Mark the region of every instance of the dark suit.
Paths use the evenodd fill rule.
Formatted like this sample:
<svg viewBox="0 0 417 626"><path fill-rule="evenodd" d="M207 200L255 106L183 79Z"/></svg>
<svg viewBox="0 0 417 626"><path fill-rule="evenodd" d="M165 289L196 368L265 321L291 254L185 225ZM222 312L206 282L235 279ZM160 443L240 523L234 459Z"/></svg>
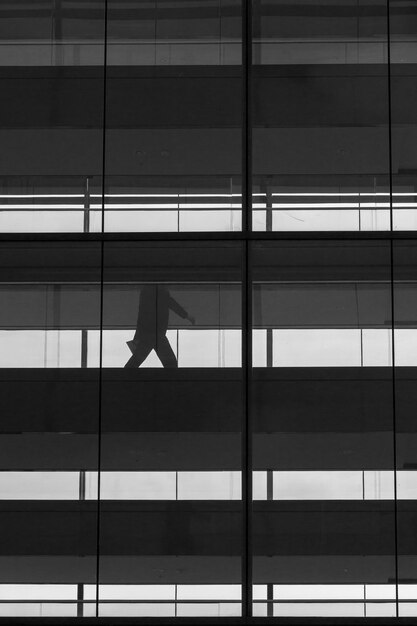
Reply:
<svg viewBox="0 0 417 626"><path fill-rule="evenodd" d="M170 309L183 318L188 318L186 311L171 297L167 288L162 285L148 285L143 288L140 294L138 315L135 335L133 340L136 344L132 356L126 364L126 368L136 368L141 365L153 348L165 368L178 368L177 360L166 336Z"/></svg>

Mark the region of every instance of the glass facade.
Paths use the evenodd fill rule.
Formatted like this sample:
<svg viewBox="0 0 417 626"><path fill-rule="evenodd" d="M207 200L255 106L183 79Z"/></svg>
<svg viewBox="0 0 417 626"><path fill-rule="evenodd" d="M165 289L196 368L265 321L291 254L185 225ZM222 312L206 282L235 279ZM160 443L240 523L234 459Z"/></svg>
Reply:
<svg viewBox="0 0 417 626"><path fill-rule="evenodd" d="M413 0L11 0L0 3L0 519L0 618L168 618L235 618L234 623L277 618L417 618L417 390L417 10Z"/></svg>

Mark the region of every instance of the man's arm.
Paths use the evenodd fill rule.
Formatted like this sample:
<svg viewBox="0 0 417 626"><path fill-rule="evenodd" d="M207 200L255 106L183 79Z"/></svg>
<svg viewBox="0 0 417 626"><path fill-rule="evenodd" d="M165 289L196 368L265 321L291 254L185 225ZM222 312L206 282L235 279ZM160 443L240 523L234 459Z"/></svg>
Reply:
<svg viewBox="0 0 417 626"><path fill-rule="evenodd" d="M175 299L170 296L169 299L169 308L172 310L182 318L184 319L188 319L193 325L195 324L195 320L193 316L189 315L185 310Z"/></svg>

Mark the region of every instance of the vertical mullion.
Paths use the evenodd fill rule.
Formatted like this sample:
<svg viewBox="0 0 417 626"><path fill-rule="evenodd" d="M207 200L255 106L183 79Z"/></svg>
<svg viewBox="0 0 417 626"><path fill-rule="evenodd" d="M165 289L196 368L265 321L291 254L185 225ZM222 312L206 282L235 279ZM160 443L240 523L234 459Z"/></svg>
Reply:
<svg viewBox="0 0 417 626"><path fill-rule="evenodd" d="M244 233L249 233L252 229L252 0L242 0L243 4L243 32L242 49L243 93L243 122L242 127L243 133L242 144L243 176L242 195L243 229Z"/></svg>
<svg viewBox="0 0 417 626"><path fill-rule="evenodd" d="M390 0L386 0L387 26L387 79L388 101L388 141L389 163L389 189L390 211L390 275L391 307L391 334L392 372L392 402L393 454L394 486L394 547L395 555L394 560L395 566L395 592L396 617L399 617L399 591L398 520L397 487L397 448L396 425L396 377L395 354L395 294L394 247L393 232L394 228L393 211L393 164L392 141L392 91L391 68L391 45Z"/></svg>
<svg viewBox="0 0 417 626"><path fill-rule="evenodd" d="M102 125L103 123L102 136L102 176L101 187L102 191L101 222L100 270L100 307L99 350L99 378L98 401L98 435L97 458L97 501L96 554L96 617L99 617L99 596L100 574L100 535L101 527L100 523L101 509L101 459L102 437L102 388L103 384L102 375L103 353L103 334L104 280L104 229L105 197L106 149L106 125L107 103L107 45L108 23L108 0L104 0L104 44L103 67L103 90L102 94L103 102Z"/></svg>
<svg viewBox="0 0 417 626"><path fill-rule="evenodd" d="M252 434L251 401L252 336L251 325L252 318L251 269L251 244L247 238L243 246L242 296L242 343L243 405L242 448L242 489L243 523L242 564L242 599L243 617L252 617L252 490Z"/></svg>
<svg viewBox="0 0 417 626"><path fill-rule="evenodd" d="M395 556L394 560L395 574L396 600L396 617L399 617L399 562L398 547L399 543L398 536L398 523L397 480L397 444L396 421L396 376L395 353L395 276L394 265L395 259L393 238L391 236L390 245L390 270L391 278L390 282L391 300L391 344L392 362L391 366L392 370L392 425L393 433L392 437L393 445L393 461L394 483L394 546Z"/></svg>
<svg viewBox="0 0 417 626"><path fill-rule="evenodd" d="M390 28L390 0L386 0L387 24L387 88L388 96L387 100L388 108L388 136L389 180L390 217L390 233L392 233L394 224L393 223L393 169L392 146L392 107L391 84L391 44L390 37L391 39Z"/></svg>
<svg viewBox="0 0 417 626"><path fill-rule="evenodd" d="M250 235L252 228L252 170L251 166L252 154L251 78L252 56L252 0L242 0L242 102L243 106L242 117L242 229L243 233L242 294L242 370L243 378L242 383L243 391L242 458L242 512L243 516L242 551L242 615L247 618L252 616L252 535L251 531L252 513L252 437L250 404L251 382L252 348L252 295L251 290Z"/></svg>

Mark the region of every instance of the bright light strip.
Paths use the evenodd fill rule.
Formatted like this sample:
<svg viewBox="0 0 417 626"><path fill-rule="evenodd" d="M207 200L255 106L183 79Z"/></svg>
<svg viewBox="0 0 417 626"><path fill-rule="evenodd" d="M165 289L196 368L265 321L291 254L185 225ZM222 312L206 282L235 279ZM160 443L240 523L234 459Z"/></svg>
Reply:
<svg viewBox="0 0 417 626"><path fill-rule="evenodd" d="M105 198L124 198L122 197L131 198L177 198L179 194L105 194ZM90 198L102 198L102 194L90 194Z"/></svg>
<svg viewBox="0 0 417 626"><path fill-rule="evenodd" d="M186 197L195 198L200 197L204 198L217 197L241 197L242 194L226 194L222 193L214 194L183 193L169 194L125 194L121 193L119 194L105 194L105 197L113 198L121 198L125 197L134 198L160 198L173 197L171 198ZM103 196L100 194L91 194L90 198L91 197L96 198L100 198ZM267 195L265 194L253 194L256 195Z"/></svg>
<svg viewBox="0 0 417 626"><path fill-rule="evenodd" d="M391 204L389 203L380 203L362 202L360 203L339 203L335 204L331 203L275 203L271 204L273 209L279 208L280 209L315 209L320 208L337 210L341 208L354 209L369 208L373 209L378 208L390 208ZM417 208L417 203L393 203L393 208ZM265 205L261 205L259 206L265 207Z"/></svg>
<svg viewBox="0 0 417 626"><path fill-rule="evenodd" d="M298 193L272 193L271 195L275 197L331 197L335 197L352 196L356 197L360 195L360 192L339 193L337 192L330 193L324 192L325 193L311 192L312 193L306 192L302 192Z"/></svg>
<svg viewBox="0 0 417 626"><path fill-rule="evenodd" d="M223 197L231 198L236 197L242 197L242 194L236 194L238 193L232 194L224 194L218 193L220 194L178 194L179 197L201 198L218 197L220 198Z"/></svg>
<svg viewBox="0 0 417 626"><path fill-rule="evenodd" d="M0 194L0 198L5 198L3 199L11 198L15 199L36 198L83 198L86 196L83 194Z"/></svg>
<svg viewBox="0 0 417 626"><path fill-rule="evenodd" d="M133 210L134 209L177 209L178 205L173 203L167 204L169 203L147 204L122 204L117 203L113 204L105 205L105 208L110 210L117 209ZM101 209L103 204L91 204L90 207L92 209Z"/></svg>
<svg viewBox="0 0 417 626"><path fill-rule="evenodd" d="M359 204L349 203L339 203L336 205L332 203L313 203L273 203L271 208L278 209L312 209L321 208L325 209L330 208L359 208Z"/></svg>
<svg viewBox="0 0 417 626"><path fill-rule="evenodd" d="M234 208L241 209L241 204L221 204L217 203L209 204L205 203L197 204L190 203L184 204L125 204L114 203L116 204L105 204L105 210L113 210L117 209L126 210L131 210L138 209L142 210L147 209L151 210L164 209L180 210L203 209L229 209ZM95 209L101 209L102 205L92 204L90 208Z"/></svg>
<svg viewBox="0 0 417 626"><path fill-rule="evenodd" d="M382 196L389 197L390 195L400 197L412 197L417 196L417 192L394 192L391 194L388 192L273 192L270 196L277 197L357 197L364 196L371 197ZM146 194L130 193L105 193L104 198L169 198L186 197L195 198L228 197L242 197L241 193L150 193ZM57 194L0 194L0 198L11 198L15 199L32 198L85 198L85 194ZM266 193L252 193L252 197L267 197ZM102 194L90 194L90 198L102 198Z"/></svg>
<svg viewBox="0 0 417 626"><path fill-rule="evenodd" d="M411 196L409 197L417 196L417 191L416 193L402 192L394 192L391 194L388 192L332 192L321 192L323 193L315 192L300 192L286 193L272 193L271 195L275 197L343 197L347 197L351 196L353 197L368 196L372 197L377 196L382 196L389 197L390 195L395 196Z"/></svg>
<svg viewBox="0 0 417 626"><path fill-rule="evenodd" d="M393 205L394 208L413 208L417 207L417 203L408 203L397 202L393 203Z"/></svg>
<svg viewBox="0 0 417 626"><path fill-rule="evenodd" d="M182 210L203 209L240 209L242 205L238 204L230 204L228 205L215 203L213 204L193 204L180 204L178 208Z"/></svg>
<svg viewBox="0 0 417 626"><path fill-rule="evenodd" d="M105 204L105 210L163 210L167 209L176 210L207 209L222 209L226 210L233 209L241 209L241 205L233 203L229 204L217 203L210 204L206 203L196 204L192 203L168 204L157 203L147 204L121 204ZM365 202L363 203L340 203L336 204L328 203L273 203L271 209L297 210L302 209L332 209L337 210L342 209L377 209L381 208L390 209L390 203L373 203ZM91 204L88 208L81 204L49 205L42 204L36 205L32 204L26 205L7 205L0 205L0 210L11 212L15 210L29 210L34 211L41 210L48 211L71 210L71 209L80 211L93 210L102 210L102 204ZM393 208L417 208L417 203L399 203L393 203ZM268 209L266 203L253 203L253 209Z"/></svg>
<svg viewBox="0 0 417 626"><path fill-rule="evenodd" d="M11 211L18 209L25 210L23 209L34 210L51 210L70 209L85 210L82 204L71 204L55 205L35 204L19 204L13 205L8 204L4 205L0 205L0 210L4 210Z"/></svg>
<svg viewBox="0 0 417 626"><path fill-rule="evenodd" d="M235 209L241 209L241 205L234 203L227 204L221 203L145 203L141 204L133 203L105 203L105 210L178 210L189 210L208 209L215 210L222 209L226 210ZM373 202L368 202L352 203L344 202L342 203L273 203L271 209L297 210L302 209L331 209L335 210L344 209L390 209L391 203ZM12 212L16 210L28 210L35 211L39 210L48 211L71 210L85 211L88 210L102 210L102 204L94 203L87 207L81 204L0 204L0 211ZM393 208L417 208L417 202L393 202ZM253 209L268 209L266 203L253 203Z"/></svg>

